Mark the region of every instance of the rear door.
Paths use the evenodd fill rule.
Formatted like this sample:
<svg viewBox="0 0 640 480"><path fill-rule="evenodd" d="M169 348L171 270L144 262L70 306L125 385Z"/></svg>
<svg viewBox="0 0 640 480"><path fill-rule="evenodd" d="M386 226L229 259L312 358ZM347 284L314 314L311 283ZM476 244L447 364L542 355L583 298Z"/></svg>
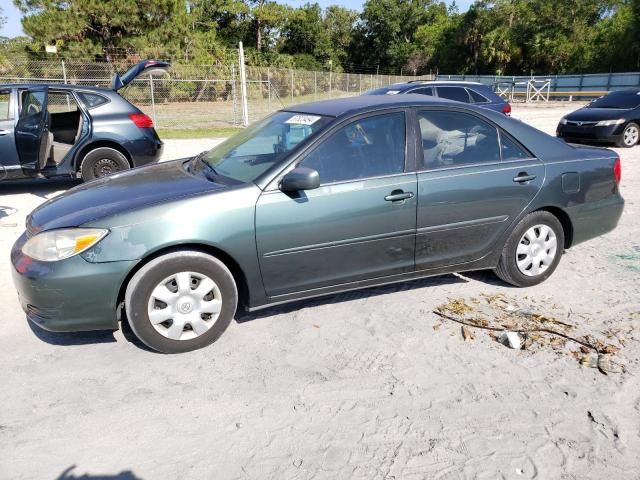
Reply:
<svg viewBox="0 0 640 480"><path fill-rule="evenodd" d="M418 198L416 252L416 269L426 269L467 263L484 257L496 247L496 241L535 197L544 182L545 166L512 138L479 115L457 111L432 109L416 111L422 139L423 162L418 175Z"/></svg>
<svg viewBox="0 0 640 480"><path fill-rule="evenodd" d="M261 270L267 294L272 297L302 291L412 271L414 266L417 179L412 169L414 149L407 150L408 124L404 110L358 118L337 128L303 159L298 165L318 170L321 186L297 196L292 196L275 189L262 194L256 206L256 237Z"/></svg>
<svg viewBox="0 0 640 480"><path fill-rule="evenodd" d="M49 135L50 121L50 116L47 109L48 92L46 87L34 87L21 91L21 105L19 118L15 128L15 142L22 170L25 175L34 175L43 168L47 160L51 146L51 140Z"/></svg>

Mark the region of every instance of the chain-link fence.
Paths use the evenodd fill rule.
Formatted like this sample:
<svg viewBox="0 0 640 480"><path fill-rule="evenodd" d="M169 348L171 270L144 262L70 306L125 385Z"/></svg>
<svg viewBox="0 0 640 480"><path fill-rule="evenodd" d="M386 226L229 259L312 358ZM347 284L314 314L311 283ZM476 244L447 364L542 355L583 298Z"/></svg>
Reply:
<svg viewBox="0 0 640 480"><path fill-rule="evenodd" d="M239 69L238 65L197 65L175 62L166 77L141 77L123 89L120 93L143 111L152 117L157 128L166 130L207 129L229 126L240 126L242 122L241 94ZM318 100L356 95L371 89L399 82L413 80L419 77L316 71L262 67L246 67L246 85L249 120L254 121L272 112L291 105ZM46 82L108 87L115 72L124 73L131 63L86 62L55 60L38 60L19 58L4 60L0 64L0 83Z"/></svg>

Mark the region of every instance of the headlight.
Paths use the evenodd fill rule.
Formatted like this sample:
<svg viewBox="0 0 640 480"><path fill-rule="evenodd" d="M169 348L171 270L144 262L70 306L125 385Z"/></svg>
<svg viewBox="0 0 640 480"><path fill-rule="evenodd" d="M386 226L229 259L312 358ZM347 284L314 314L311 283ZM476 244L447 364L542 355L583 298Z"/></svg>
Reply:
<svg viewBox="0 0 640 480"><path fill-rule="evenodd" d="M38 261L50 262L62 260L71 257L84 251L92 247L108 234L108 230L91 228L74 228L68 229L53 230L41 233L29 239L22 247L22 252L26 255Z"/></svg>
<svg viewBox="0 0 640 480"><path fill-rule="evenodd" d="M623 119L615 119L613 120L606 120L600 121L595 125L598 126L611 126L623 124L626 121Z"/></svg>
<svg viewBox="0 0 640 480"><path fill-rule="evenodd" d="M566 125L567 123L566 117L565 119L564 117L560 119L559 123L563 125Z"/></svg>

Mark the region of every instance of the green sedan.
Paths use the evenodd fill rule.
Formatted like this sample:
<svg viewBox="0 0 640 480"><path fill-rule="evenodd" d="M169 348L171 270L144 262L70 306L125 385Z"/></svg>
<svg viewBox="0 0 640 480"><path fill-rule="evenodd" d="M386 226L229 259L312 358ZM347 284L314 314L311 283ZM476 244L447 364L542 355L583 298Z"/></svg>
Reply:
<svg viewBox="0 0 640 480"><path fill-rule="evenodd" d="M273 114L207 152L191 158L134 169L76 187L38 207L27 219L26 232L16 241L11 254L14 281L27 319L50 331L116 329L125 316L139 339L154 350L169 353L190 351L215 342L232 321L238 308L253 310L295 300L456 271L493 269L504 282L525 288L546 280L556 268L565 249L614 229L625 205L619 191L620 159L610 150L572 146L501 114L469 105L423 96L365 96L299 105Z"/></svg>

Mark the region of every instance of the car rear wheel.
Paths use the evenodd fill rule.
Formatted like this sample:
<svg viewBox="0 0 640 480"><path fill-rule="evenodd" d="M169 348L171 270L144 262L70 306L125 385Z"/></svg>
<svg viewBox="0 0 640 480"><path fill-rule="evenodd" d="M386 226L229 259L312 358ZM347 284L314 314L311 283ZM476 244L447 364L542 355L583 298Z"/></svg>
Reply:
<svg viewBox="0 0 640 480"><path fill-rule="evenodd" d="M640 128L637 124L632 122L627 125L624 130L619 145L621 147L630 148L637 144L640 139Z"/></svg>
<svg viewBox="0 0 640 480"><path fill-rule="evenodd" d="M524 287L536 285L547 279L557 267L564 249L564 232L560 221L551 213L544 211L538 211L528 215L517 224L505 245L495 273L504 281L518 287Z"/></svg>
<svg viewBox="0 0 640 480"><path fill-rule="evenodd" d="M80 174L83 181L88 181L110 175L120 171L126 170L131 167L126 157L119 151L115 149L107 147L99 147L88 152L82 160L80 168Z"/></svg>
<svg viewBox="0 0 640 480"><path fill-rule="evenodd" d="M182 251L167 254L157 258L144 265L132 278L127 287L125 297L125 305L128 321L135 335L150 348L165 353L181 353L201 348L215 342L227 328L236 313L238 297L237 288L233 276L227 267L215 257L196 251Z"/></svg>

